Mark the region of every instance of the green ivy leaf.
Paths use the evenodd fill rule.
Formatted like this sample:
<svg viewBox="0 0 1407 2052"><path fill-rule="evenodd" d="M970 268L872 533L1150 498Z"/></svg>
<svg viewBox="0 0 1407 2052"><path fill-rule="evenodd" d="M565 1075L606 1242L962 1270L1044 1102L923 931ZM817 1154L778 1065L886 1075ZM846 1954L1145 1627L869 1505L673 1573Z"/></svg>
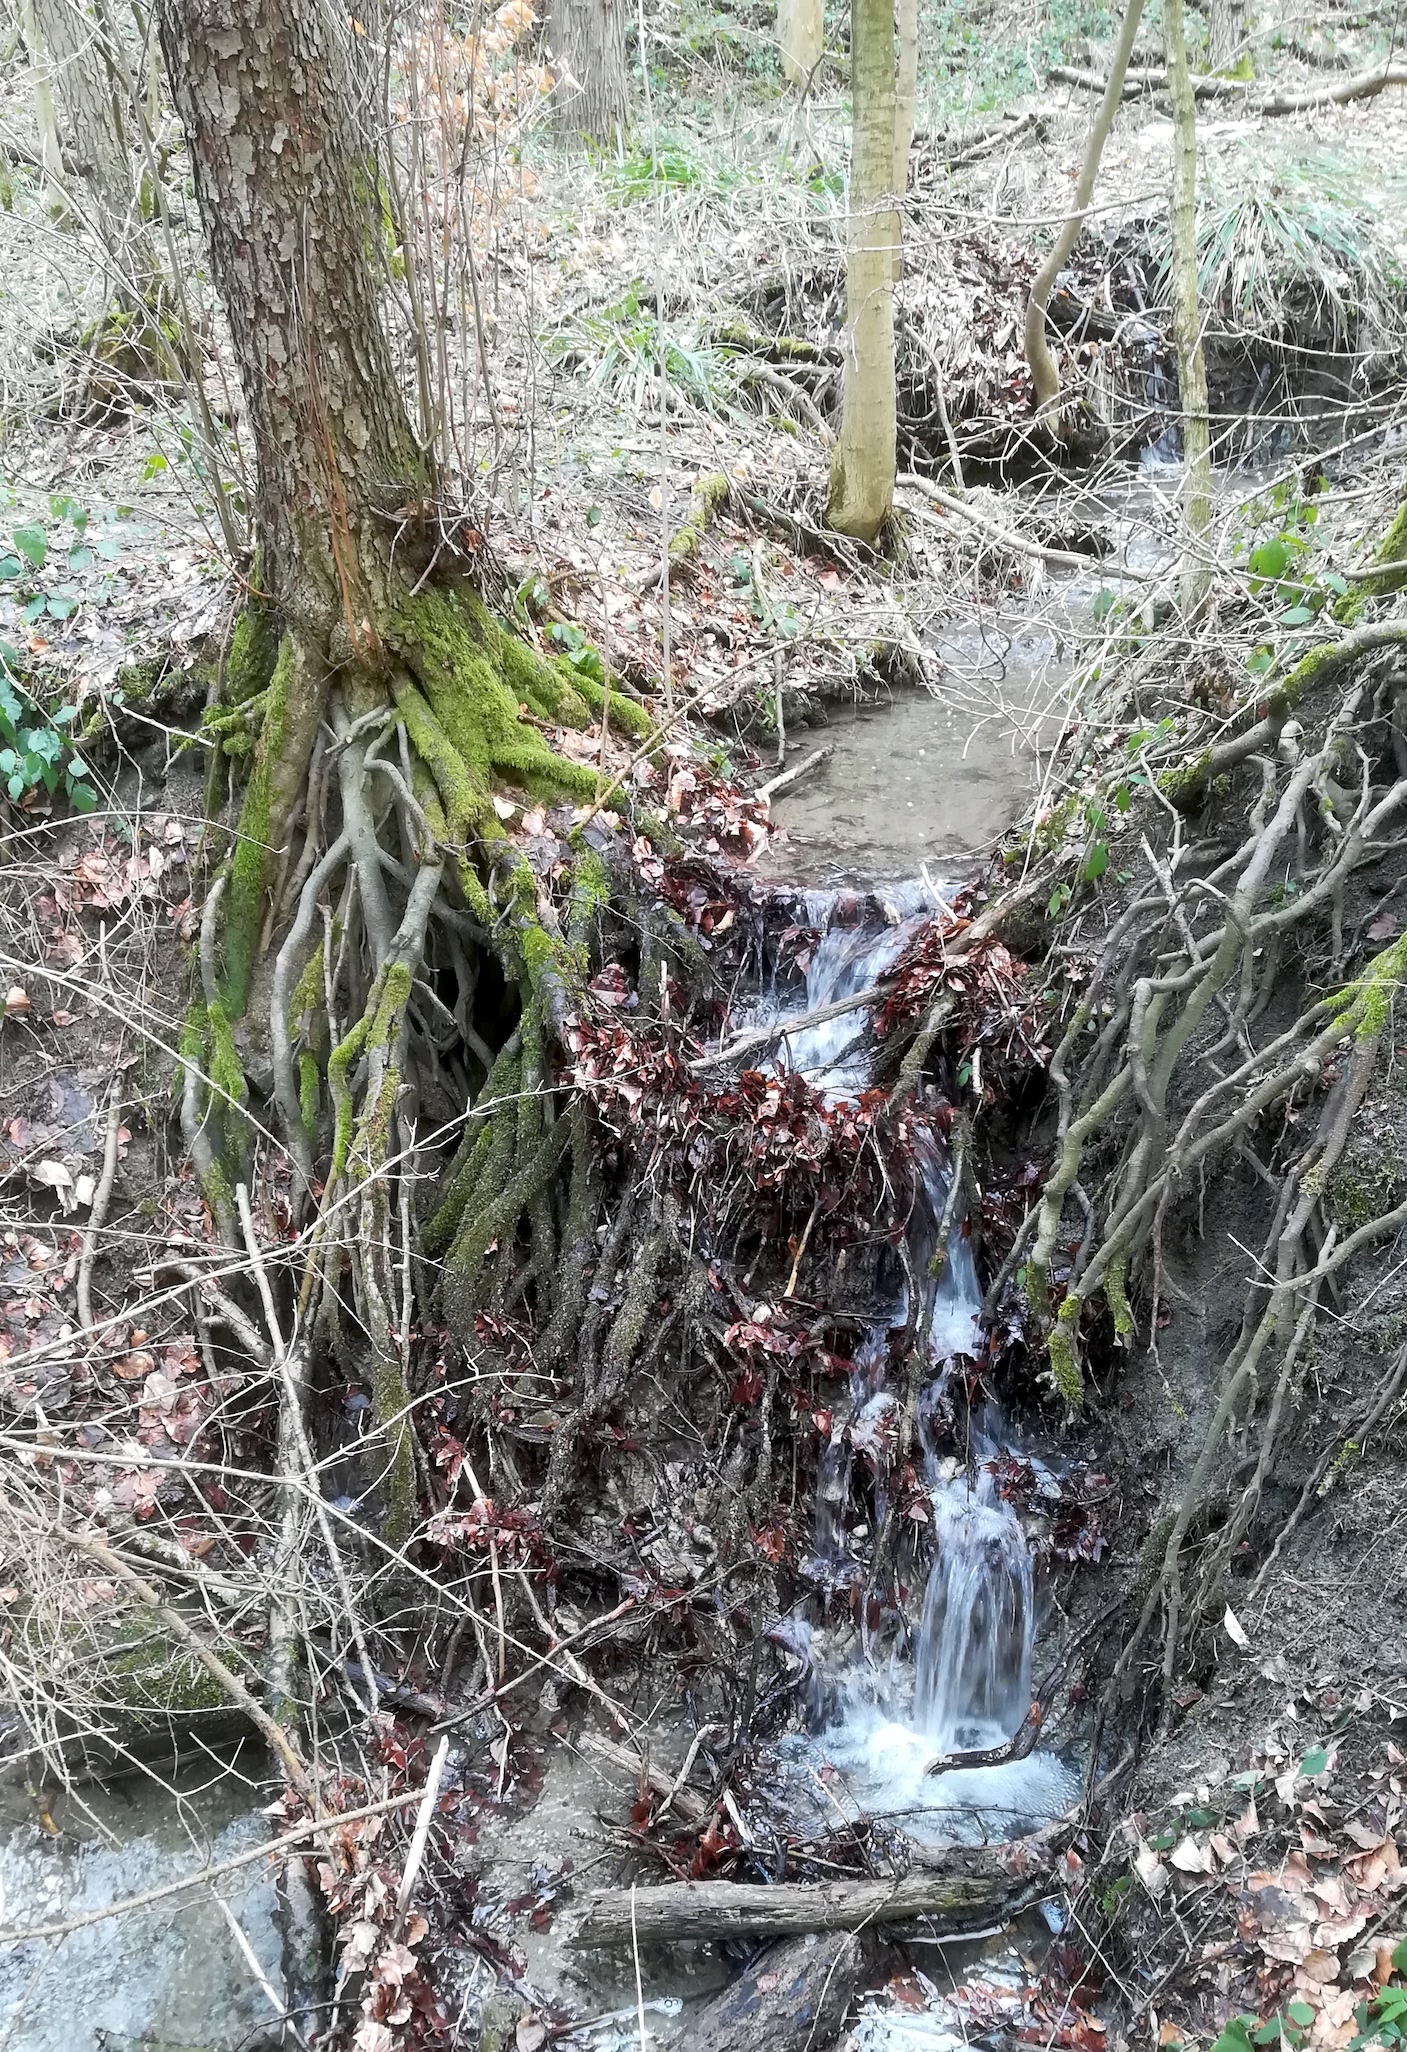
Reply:
<svg viewBox="0 0 1407 2052"><path fill-rule="evenodd" d="M1232 2019L1212 2045L1211 2052L1250 2052L1252 2042L1250 2033L1256 2022L1256 2017L1245 2015Z"/></svg>
<svg viewBox="0 0 1407 2052"><path fill-rule="evenodd" d="M1290 549L1284 536L1278 536L1259 545L1250 555L1249 566L1254 576L1265 581L1278 581L1283 575L1290 562Z"/></svg>
<svg viewBox="0 0 1407 2052"><path fill-rule="evenodd" d="M88 813L96 809L98 801L94 792L85 784L73 781L70 777L68 784L68 795L76 810L82 813Z"/></svg>
<svg viewBox="0 0 1407 2052"><path fill-rule="evenodd" d="M1390 1956L1391 1967L1398 1973L1407 1976L1407 1939L1403 1939L1393 1950Z"/></svg>
<svg viewBox="0 0 1407 2052"><path fill-rule="evenodd" d="M1301 1776L1313 1778L1323 1774L1329 1763L1329 1755L1327 1749L1318 1745L1307 1752L1300 1763L1298 1772Z"/></svg>
<svg viewBox="0 0 1407 2052"><path fill-rule="evenodd" d="M1086 881L1094 881L1104 874L1108 866L1109 857L1107 844L1099 839L1091 847L1084 862L1082 874Z"/></svg>
<svg viewBox="0 0 1407 2052"><path fill-rule="evenodd" d="M42 570L47 557L47 542L44 529L40 525L33 524L15 528L11 537L13 546L35 570Z"/></svg>
<svg viewBox="0 0 1407 2052"><path fill-rule="evenodd" d="M1307 2028L1313 2023L1315 2013L1311 2006L1301 2001L1292 2001L1288 2004L1287 2013L1291 2021L1302 2029Z"/></svg>
<svg viewBox="0 0 1407 2052"><path fill-rule="evenodd" d="M1315 617L1315 609L1307 605L1299 604L1289 608L1281 614L1282 625L1294 627L1311 623Z"/></svg>

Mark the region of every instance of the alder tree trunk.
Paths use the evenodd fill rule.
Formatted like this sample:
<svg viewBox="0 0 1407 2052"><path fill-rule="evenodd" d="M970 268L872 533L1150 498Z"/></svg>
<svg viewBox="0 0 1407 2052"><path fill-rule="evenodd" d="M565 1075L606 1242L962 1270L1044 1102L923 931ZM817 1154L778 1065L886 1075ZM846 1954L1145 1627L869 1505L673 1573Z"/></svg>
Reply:
<svg viewBox="0 0 1407 2052"><path fill-rule="evenodd" d="M1142 14L1144 0L1128 0L1103 94L1092 120L1073 207L1033 283L1024 323L1024 346L1033 381L1037 414L1054 413L1060 398L1060 375L1046 337L1046 311L1053 288L1080 235L1093 194L1102 153L1115 119Z"/></svg>
<svg viewBox="0 0 1407 2052"><path fill-rule="evenodd" d="M563 125L601 144L611 144L628 126L629 102L625 39L626 29L625 0L551 0L548 19L547 47L557 78L555 102Z"/></svg>
<svg viewBox="0 0 1407 2052"><path fill-rule="evenodd" d="M896 74L893 0L852 0L852 129L842 423L831 467L827 520L834 529L872 543L890 514L896 470L896 403L893 310L893 283L899 236L894 186L896 154Z"/></svg>
<svg viewBox="0 0 1407 2052"><path fill-rule="evenodd" d="M777 29L783 74L790 85L804 90L809 86L824 50L824 0L778 0Z"/></svg>
<svg viewBox="0 0 1407 2052"><path fill-rule="evenodd" d="M1181 596L1185 615L1192 620L1203 608L1210 588L1211 468L1209 399L1200 321L1196 203L1197 153L1195 100L1187 56L1182 0L1164 0L1164 27L1173 114L1171 193L1172 291L1174 337L1178 366L1183 448L1182 502L1186 532Z"/></svg>

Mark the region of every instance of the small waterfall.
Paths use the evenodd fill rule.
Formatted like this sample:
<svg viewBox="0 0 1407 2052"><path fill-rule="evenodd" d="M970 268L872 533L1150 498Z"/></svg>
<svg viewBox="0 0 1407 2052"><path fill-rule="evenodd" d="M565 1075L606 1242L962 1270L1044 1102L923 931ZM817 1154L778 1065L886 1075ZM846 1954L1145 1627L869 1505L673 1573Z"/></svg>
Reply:
<svg viewBox="0 0 1407 2052"><path fill-rule="evenodd" d="M973 1487L965 1475L935 1492L935 1558L925 1592L917 1655L913 1719L941 1754L992 1747L1011 1737L1025 1719L1031 1701L1031 1657L1034 1628L1032 1563L1028 1541L1011 1507L999 1499L990 1471L984 1468Z"/></svg>
<svg viewBox="0 0 1407 2052"><path fill-rule="evenodd" d="M911 1137L920 1186L909 1228L909 1274L927 1277L945 1217L950 1219L945 1258L920 1330L933 1373L920 1398L918 1420L932 1521L915 1544L917 1568L927 1571L917 1617L876 1636L862 1617L859 1631L816 1630L802 1613L778 1632L811 1662L810 1699L819 1732L811 1741L871 1815L902 1816L911 1832L935 1814L943 1837L1006 1835L1016 1820L1054 1814L1069 1794L1070 1777L1058 1760L1038 1752L1011 1765L929 1776L931 1762L948 1753L997 1747L1019 1730L1030 1706L1035 1609L1032 1552L1018 1515L1000 1494L992 1464L1011 1442L1004 1420L989 1410L968 1422L968 1461L959 1463L937 1451L935 1422L953 1416L949 1387L955 1361L980 1351L982 1294L961 1203L948 1213L952 1166L946 1141L934 1126L916 1123ZM888 1386L891 1335L908 1321L908 1292L900 1279L853 1358L847 1410L836 1414L819 1466L812 1553L804 1569L828 1615L836 1592L867 1587L875 1535L883 1525L899 1395ZM752 1014L760 1022L816 1010L879 982L934 909L932 888L914 883L875 899L808 893L806 919L819 930L803 998L765 1000ZM800 1030L780 1044L777 1066L799 1070L832 1101L856 1096L869 1086L868 1015L856 1012ZM859 1461L873 1474L873 1524L847 1524Z"/></svg>

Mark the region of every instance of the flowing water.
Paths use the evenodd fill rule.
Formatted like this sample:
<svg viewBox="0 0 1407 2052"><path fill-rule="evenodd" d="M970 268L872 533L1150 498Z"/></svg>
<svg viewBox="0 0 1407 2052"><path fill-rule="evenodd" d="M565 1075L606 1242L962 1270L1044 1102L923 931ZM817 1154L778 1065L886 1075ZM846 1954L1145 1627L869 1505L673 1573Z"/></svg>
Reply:
<svg viewBox="0 0 1407 2052"><path fill-rule="evenodd" d="M216 1884L172 1898L147 1911L78 1928L68 1935L0 1948L0 2052L138 2052L138 2048L200 2048L206 2052L249 2052L278 2039L272 1993L281 1978L273 1892L263 1861L237 1868ZM219 1771L198 1781L187 1776L174 1792L140 1779L111 1790L90 1788L48 1809L15 1791L0 1808L0 1927L30 1927L81 1919L84 1913L168 1883L207 1862L217 1863L261 1844L269 1831L258 1790Z"/></svg>
<svg viewBox="0 0 1407 2052"><path fill-rule="evenodd" d="M808 1664L812 1729L782 1743L793 1767L838 1771L860 1811L897 1822L922 1842L1004 1838L1048 1820L1073 1800L1077 1778L1055 1755L1035 1749L1025 1760L933 1773L933 1763L948 1754L996 1749L1017 1734L1030 1710L1037 1603L1031 1543L1015 1509L1002 1495L996 1478L1005 1457L1021 1450L1009 1421L992 1405L961 1421L961 1452L943 1451L940 1421L953 1431L955 1382L981 1349L981 1289L961 1207L950 1222L942 1273L916 1323L928 1375L916 1408L929 1516L915 1543L914 1591L892 1627L838 1634L827 1626L839 1591L870 1590L873 1544L887 1511L887 1468L902 1397L893 1386L890 1335L908 1321L909 1302L902 1271L872 1310L870 1329L854 1354L847 1410L837 1413L820 1463L811 1555L804 1568L815 1594L783 1634ZM768 994L752 1017L780 1023L853 996L879 981L936 909L942 887L927 879L864 895L809 891L804 900L805 921L818 931L803 994ZM855 1096L869 1084L868 1013L856 1011L792 1030L781 1039L777 1065L799 1071L832 1100ZM950 1161L941 1133L919 1121L912 1140L921 1189L909 1227L909 1274L926 1277L949 1207ZM855 1485L872 1476L872 1503Z"/></svg>

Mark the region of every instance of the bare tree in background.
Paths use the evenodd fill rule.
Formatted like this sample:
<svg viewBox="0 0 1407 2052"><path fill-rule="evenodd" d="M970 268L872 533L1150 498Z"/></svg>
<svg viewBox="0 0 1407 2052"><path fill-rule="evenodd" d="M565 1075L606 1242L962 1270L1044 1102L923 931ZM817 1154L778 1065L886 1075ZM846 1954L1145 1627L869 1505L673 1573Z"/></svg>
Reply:
<svg viewBox="0 0 1407 2052"><path fill-rule="evenodd" d="M892 284L900 236L894 191L896 156L896 62L893 0L852 0L852 130L842 426L832 461L827 516L830 526L868 542L874 540L890 514L896 471L896 399Z"/></svg>
<svg viewBox="0 0 1407 2052"><path fill-rule="evenodd" d="M1171 223L1171 272L1174 339L1178 365L1184 463L1182 495L1187 541L1182 580L1183 608L1189 619L1201 611L1210 588L1211 468L1209 400L1200 322L1196 208L1197 152L1195 102L1186 49L1183 0L1164 0L1163 17L1173 114Z"/></svg>
<svg viewBox="0 0 1407 2052"><path fill-rule="evenodd" d="M1209 0L1209 69L1216 74L1248 75L1250 71L1249 51L1245 48L1246 16L1246 0Z"/></svg>
<svg viewBox="0 0 1407 2052"><path fill-rule="evenodd" d="M628 127L629 99L625 41L626 23L624 0L551 0L546 43L558 80L556 102L564 125L597 142L608 144Z"/></svg>
<svg viewBox="0 0 1407 2052"><path fill-rule="evenodd" d="M898 42L894 172L894 191L901 210L908 187L910 157L915 121L919 56L919 15L918 0L896 0L896 22ZM898 252L896 252L896 274L898 269Z"/></svg>
<svg viewBox="0 0 1407 2052"><path fill-rule="evenodd" d="M1143 0L1128 0L1103 93L1093 117L1072 210L1033 283L1024 324L1024 349L1032 374L1037 411L1053 414L1060 396L1060 376L1046 336L1046 311L1052 290L1083 229L1104 149L1115 120L1143 9Z"/></svg>
<svg viewBox="0 0 1407 2052"><path fill-rule="evenodd" d="M31 92L40 148L40 168L51 213L59 217L68 211L64 197L60 139L53 86L52 57L46 49L40 32L35 0L20 0L20 24L31 71Z"/></svg>
<svg viewBox="0 0 1407 2052"><path fill-rule="evenodd" d="M61 136L66 137L68 162L91 199L90 224L103 242L111 273L128 302L154 304L161 298L161 268L147 218L150 205L149 181L144 178L140 94L129 59L106 0L27 0L28 11L53 76Z"/></svg>
<svg viewBox="0 0 1407 2052"><path fill-rule="evenodd" d="M777 28L783 74L791 85L804 89L811 80L824 50L824 0L778 0Z"/></svg>

